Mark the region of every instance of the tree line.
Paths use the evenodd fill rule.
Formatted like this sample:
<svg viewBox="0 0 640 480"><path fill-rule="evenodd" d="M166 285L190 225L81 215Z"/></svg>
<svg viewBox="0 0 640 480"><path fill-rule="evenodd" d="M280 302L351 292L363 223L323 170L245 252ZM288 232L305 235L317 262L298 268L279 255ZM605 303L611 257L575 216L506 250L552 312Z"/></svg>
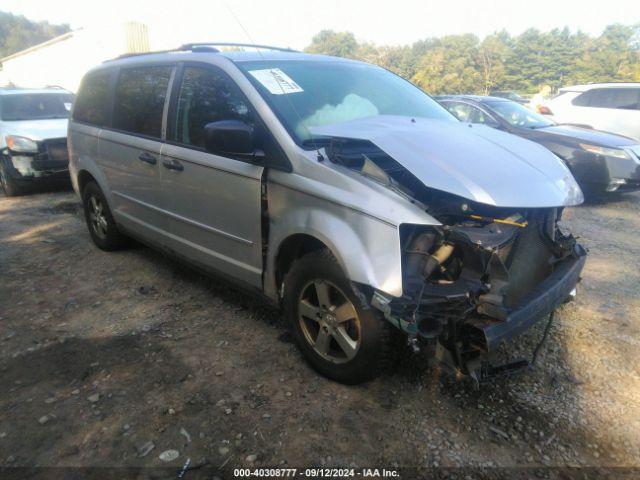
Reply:
<svg viewBox="0 0 640 480"><path fill-rule="evenodd" d="M65 24L59 25L55 25L45 21L41 22L35 22L28 19L21 15L14 15L10 13L0 11L0 58L33 46L70 31L69 25Z"/></svg>
<svg viewBox="0 0 640 480"><path fill-rule="evenodd" d="M402 76L432 94L457 93L487 94L492 91L507 90L528 94L535 93L544 85L550 85L554 90L567 85L595 82L640 81L640 24L632 25L613 24L606 27L601 35L594 37L579 31L572 33L568 27L544 32L531 28L514 37L504 30L487 36L482 40L474 34L451 35L429 38L404 46L377 46L371 43L359 42L351 32L339 32L324 30L315 35L305 51L363 60L380 65Z"/></svg>
<svg viewBox="0 0 640 480"><path fill-rule="evenodd" d="M324 30L315 35L306 51L363 60L383 66L409 80L432 94L453 93L471 93L484 94L498 90L511 90L527 94L536 92L544 85L550 85L554 90L565 85L595 82L624 81L640 81L640 24L630 25L613 24L606 27L601 35L594 37L579 31L573 32L567 27L546 32L530 29L514 37L504 30L481 39L473 34L451 35L427 38L405 46L381 46L357 40L353 33ZM32 46L69 31L69 26L32 21L22 16L0 11L0 58Z"/></svg>

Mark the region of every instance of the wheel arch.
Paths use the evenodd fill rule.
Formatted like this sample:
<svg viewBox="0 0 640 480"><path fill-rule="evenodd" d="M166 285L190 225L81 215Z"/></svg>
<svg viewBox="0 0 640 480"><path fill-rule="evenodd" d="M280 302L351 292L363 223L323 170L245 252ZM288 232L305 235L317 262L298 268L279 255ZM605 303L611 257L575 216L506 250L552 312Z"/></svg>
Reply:
<svg viewBox="0 0 640 480"><path fill-rule="evenodd" d="M305 233L294 233L285 238L280 244L278 248L275 256L273 273L276 287L279 289L283 282L284 278L291 267L296 260L309 253L325 249L335 255L331 250L324 242L312 235Z"/></svg>
<svg viewBox="0 0 640 480"><path fill-rule="evenodd" d="M95 177L86 169L83 169L78 172L77 176L78 190L81 196L87 183L92 182L98 183Z"/></svg>
<svg viewBox="0 0 640 480"><path fill-rule="evenodd" d="M354 219L336 217L330 214L314 212L306 217L304 222L295 222L297 228L270 239L267 269L265 280L265 293L272 298L276 299L280 298L282 283L286 274L296 259L310 252L321 249L326 249L332 254L350 281L387 292L395 296L402 296L399 238L397 230L388 226L382 226L374 220L358 218L359 222L353 222Z"/></svg>

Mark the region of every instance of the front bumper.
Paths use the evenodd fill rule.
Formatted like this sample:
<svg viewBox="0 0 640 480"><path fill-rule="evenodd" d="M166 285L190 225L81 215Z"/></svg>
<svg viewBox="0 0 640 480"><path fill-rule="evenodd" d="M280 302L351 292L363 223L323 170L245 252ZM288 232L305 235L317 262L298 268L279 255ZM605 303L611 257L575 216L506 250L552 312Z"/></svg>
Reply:
<svg viewBox="0 0 640 480"><path fill-rule="evenodd" d="M2 152L1 160L3 169L6 175L17 182L24 183L51 181L69 181L69 164L66 143L66 139L55 139L42 142L37 153L20 153L11 151L5 148Z"/></svg>
<svg viewBox="0 0 640 480"><path fill-rule="evenodd" d="M405 275L405 295L401 298L384 299L374 294L372 305L382 311L390 322L408 334L410 344L417 348L421 342L442 347L438 355L443 362L467 374L486 364L499 345L522 334L569 299L578 282L586 260L586 251L572 236L563 234L557 226L559 215L557 210L542 210L528 213L527 223L463 222L449 226L441 233L427 229L413 235L406 245L403 267ZM430 260L423 260L425 251L430 252L428 259L434 259L446 243L453 247L439 269L427 269Z"/></svg>
<svg viewBox="0 0 640 480"><path fill-rule="evenodd" d="M573 254L563 261L556 269L527 296L518 307L506 312L505 320L499 321L488 319L473 319L468 322L483 333L486 350L492 350L503 341L512 339L520 335L564 303L578 283L586 260L586 252L582 246L576 243Z"/></svg>
<svg viewBox="0 0 640 480"><path fill-rule="evenodd" d="M628 151L630 158L620 158L607 156L595 155L588 152L581 152L572 160L568 162L570 168L574 176L583 189L590 193L621 192L640 190L640 159L634 151Z"/></svg>

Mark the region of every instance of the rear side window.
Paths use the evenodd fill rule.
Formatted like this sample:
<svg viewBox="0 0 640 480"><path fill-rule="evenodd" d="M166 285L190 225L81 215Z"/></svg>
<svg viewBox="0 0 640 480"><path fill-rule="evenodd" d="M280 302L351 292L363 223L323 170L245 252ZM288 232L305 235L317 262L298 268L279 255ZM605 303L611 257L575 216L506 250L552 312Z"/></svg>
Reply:
<svg viewBox="0 0 640 480"><path fill-rule="evenodd" d="M604 88L602 89L594 89L586 92L580 95L573 100L573 104L579 106L585 106L599 108L628 109L633 110L640 109L640 88Z"/></svg>
<svg viewBox="0 0 640 480"><path fill-rule="evenodd" d="M591 99L596 91L597 90L590 90L579 95L572 100L572 104L576 106L590 106L590 103Z"/></svg>
<svg viewBox="0 0 640 480"><path fill-rule="evenodd" d="M172 66L152 66L121 69L117 83L114 97L113 128L133 133L157 138L161 136L163 110L172 69Z"/></svg>
<svg viewBox="0 0 640 480"><path fill-rule="evenodd" d="M105 126L108 120L108 103L109 83L110 73L95 74L85 77L82 83L80 90L76 99L73 114L73 120L99 126Z"/></svg>
<svg viewBox="0 0 640 480"><path fill-rule="evenodd" d="M251 126L255 126L255 118L251 109L238 87L223 73L211 68L185 67L177 104L177 111L173 139L181 143L202 148L204 147L204 126L209 123L222 120L240 120Z"/></svg>

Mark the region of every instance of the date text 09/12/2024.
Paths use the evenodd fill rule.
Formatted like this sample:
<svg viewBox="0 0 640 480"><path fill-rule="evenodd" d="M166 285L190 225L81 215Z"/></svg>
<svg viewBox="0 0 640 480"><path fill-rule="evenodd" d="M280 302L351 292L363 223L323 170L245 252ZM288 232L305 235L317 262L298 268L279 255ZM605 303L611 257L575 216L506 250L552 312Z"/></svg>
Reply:
<svg viewBox="0 0 640 480"><path fill-rule="evenodd" d="M303 469L291 468L267 468L241 469L234 469L234 478L265 478L269 477L276 478L366 478L398 478L399 474L397 470L382 468L363 468L359 469L351 468L307 468Z"/></svg>

